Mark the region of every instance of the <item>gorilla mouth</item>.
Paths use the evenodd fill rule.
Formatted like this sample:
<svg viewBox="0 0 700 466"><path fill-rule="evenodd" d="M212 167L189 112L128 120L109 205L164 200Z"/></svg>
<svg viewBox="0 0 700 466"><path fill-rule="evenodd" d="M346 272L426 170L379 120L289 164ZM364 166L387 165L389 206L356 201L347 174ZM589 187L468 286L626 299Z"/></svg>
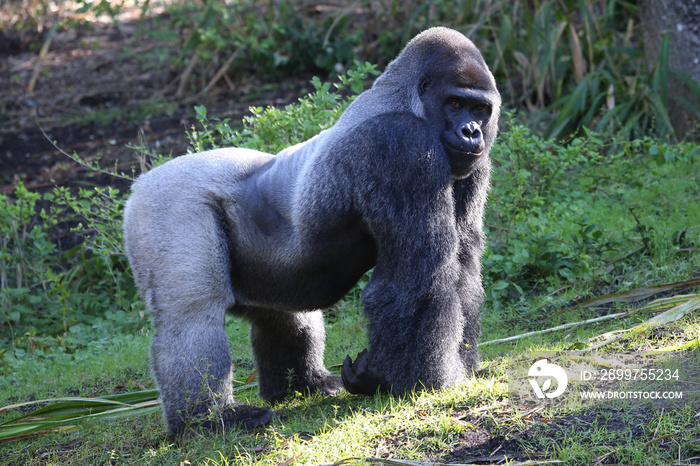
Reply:
<svg viewBox="0 0 700 466"><path fill-rule="evenodd" d="M446 150L452 154L450 155L459 156L465 156L478 157L483 154L483 147L456 147L453 145L445 142L445 146Z"/></svg>

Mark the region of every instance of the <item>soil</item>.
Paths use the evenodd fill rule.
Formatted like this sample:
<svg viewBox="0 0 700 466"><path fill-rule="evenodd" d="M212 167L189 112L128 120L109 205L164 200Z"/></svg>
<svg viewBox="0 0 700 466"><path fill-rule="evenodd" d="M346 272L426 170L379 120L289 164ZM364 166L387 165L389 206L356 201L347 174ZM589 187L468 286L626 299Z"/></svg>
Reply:
<svg viewBox="0 0 700 466"><path fill-rule="evenodd" d="M41 46L50 38L49 28L20 35L12 30L0 30L0 194L10 194L21 179L30 190L47 191L58 185L109 185L128 190L129 181L100 174L78 164L62 153L75 154L84 161L99 160L102 167L112 168L116 163L123 172L130 173L130 164L135 164L136 151L129 147L145 142L146 146L162 154L182 154L187 148L186 130L195 124L193 105L206 105L209 115L224 115L234 122L246 115L250 106L284 105L303 95L311 76L298 76L283 81L264 93L255 91L266 83L251 73L238 78L234 87L225 83L203 96L184 95L181 99L172 98L172 81L178 78L174 71L149 69L144 59L146 53L163 45L149 41L148 36L139 32L140 8L131 7L122 9L117 22L108 17L100 18L57 32L51 37L48 52L39 59ZM34 88L30 91L32 76L39 60L39 71ZM153 9L155 15L167 14Z"/></svg>

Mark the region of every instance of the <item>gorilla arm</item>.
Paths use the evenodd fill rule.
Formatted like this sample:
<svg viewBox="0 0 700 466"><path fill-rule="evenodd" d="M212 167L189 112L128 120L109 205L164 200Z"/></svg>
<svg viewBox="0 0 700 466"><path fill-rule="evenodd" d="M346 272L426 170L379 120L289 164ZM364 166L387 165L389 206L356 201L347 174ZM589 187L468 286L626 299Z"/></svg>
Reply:
<svg viewBox="0 0 700 466"><path fill-rule="evenodd" d="M478 356L477 343L480 335L479 312L484 295L481 273L481 257L484 248L483 215L485 207L490 175L490 164L487 158L483 158L470 177L455 182L454 190L456 223L459 239L459 250L460 276L458 286L458 293L465 322L463 340L460 349L467 371L478 369Z"/></svg>
<svg viewBox="0 0 700 466"><path fill-rule="evenodd" d="M479 310L483 300L483 288L480 270L480 261L484 243L482 228L482 219L486 198L490 166L486 158L476 168L470 177L456 181L453 187L458 247L457 256L459 265L456 292L463 319L463 330L462 341L459 347L460 359L467 371L478 369L478 355L477 344L480 333L479 318ZM354 361L348 355L344 361L341 373L345 388L352 394L373 394L378 392L388 392L390 387L375 370L377 363L370 361L372 355L366 350L362 350ZM425 374L432 372L435 368L428 368L414 375L420 377L421 382L425 384ZM454 317L454 325L459 325L459 317ZM398 364L400 360L394 360L391 364ZM455 364L456 370L459 371L459 364ZM431 344L430 340L421 344ZM383 286L373 283L378 288ZM450 335L448 330L444 335Z"/></svg>
<svg viewBox="0 0 700 466"><path fill-rule="evenodd" d="M464 322L456 290L459 273L458 254L458 237L455 224L450 169L446 155L430 136L421 120L409 114L390 114L379 119L370 134L362 134L374 124L367 122L357 136L359 140L372 141L372 154L360 166L365 167L362 174L356 174L363 188L356 202L377 248L377 258L374 272L363 294L363 303L369 322L369 352L362 352L354 364L347 359L342 370L346 389L352 393L373 394L378 389L399 393L421 386L430 387L445 387L464 377L464 366L459 354Z"/></svg>

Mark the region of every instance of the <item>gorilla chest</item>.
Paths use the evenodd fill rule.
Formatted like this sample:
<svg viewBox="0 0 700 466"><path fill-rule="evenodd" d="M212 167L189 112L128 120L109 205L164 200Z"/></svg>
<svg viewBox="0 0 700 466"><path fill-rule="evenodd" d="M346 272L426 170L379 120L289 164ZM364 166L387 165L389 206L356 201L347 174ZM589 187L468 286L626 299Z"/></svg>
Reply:
<svg viewBox="0 0 700 466"><path fill-rule="evenodd" d="M256 241L243 241L233 246L231 253L231 283L236 302L246 306L256 306L284 310L304 310L328 307L343 297L376 261L376 250L373 239L360 228L350 225L343 225L330 229L323 229L301 236L286 228L273 233L258 237Z"/></svg>

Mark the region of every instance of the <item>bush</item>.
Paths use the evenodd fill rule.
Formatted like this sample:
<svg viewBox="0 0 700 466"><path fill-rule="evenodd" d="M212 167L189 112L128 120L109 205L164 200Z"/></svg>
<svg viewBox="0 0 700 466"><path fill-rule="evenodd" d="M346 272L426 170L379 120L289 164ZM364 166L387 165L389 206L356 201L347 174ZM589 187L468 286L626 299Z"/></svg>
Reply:
<svg viewBox="0 0 700 466"><path fill-rule="evenodd" d="M597 207L594 199L602 197L612 199L618 204L626 205L624 194L648 175L648 166L690 162L700 156L700 147L690 143L670 144L651 137L629 140L624 135L614 138L588 131L564 145L532 135L528 129L514 122L512 115L506 115L503 129L498 137L491 154L494 161L493 187L486 213L486 222L488 247L483 261L483 270L489 303L496 311L533 295L552 293L566 285L593 279L606 274L603 267L631 252L627 244L637 244L636 238L641 236L640 253L652 246L650 227L637 217L632 206L627 206L636 225L626 232L612 222L604 227L591 221L589 217Z"/></svg>
<svg viewBox="0 0 700 466"><path fill-rule="evenodd" d="M378 74L375 66L368 63L362 64L356 61L355 68L338 77L339 82L334 85L336 92L331 91L331 83L322 83L316 76L311 82L315 90L307 96L299 99L298 103L288 105L283 109L272 107L264 109L260 107L250 107L252 115L244 118L242 130L235 130L231 128L229 119L221 120L207 117L206 107L201 106L195 107L200 129L193 128L188 134L190 141L189 152L198 152L220 147L243 147L273 153L277 153L285 148L308 139L334 124L356 95L362 92L364 82L369 76ZM342 93L349 93L351 97L343 98Z"/></svg>
<svg viewBox="0 0 700 466"><path fill-rule="evenodd" d="M19 361L26 353L48 358L67 353L92 342L110 338L115 331L132 332L147 325L141 306L136 299L136 290L127 267L126 259L121 253L120 213L123 206L123 197L112 189L81 190L76 197L65 188L56 188L54 192L41 195L29 192L21 183L16 188L14 200L0 194L0 303L1 323L0 354L5 354L7 360ZM76 234L85 235L86 240L66 252L59 251L52 237L52 229L76 221L82 221L71 229ZM41 203L50 205L48 210L37 206Z"/></svg>

